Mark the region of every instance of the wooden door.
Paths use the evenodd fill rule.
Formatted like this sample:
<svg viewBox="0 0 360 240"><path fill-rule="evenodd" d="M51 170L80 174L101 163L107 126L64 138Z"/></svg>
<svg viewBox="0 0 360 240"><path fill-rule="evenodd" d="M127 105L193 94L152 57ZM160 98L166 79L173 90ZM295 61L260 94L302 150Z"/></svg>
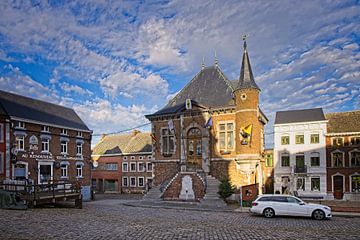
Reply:
<svg viewBox="0 0 360 240"><path fill-rule="evenodd" d="M343 184L343 180L344 182L343 176L335 176L333 177L334 191L334 198L338 199L342 199L343 197L343 191L344 193Z"/></svg>
<svg viewBox="0 0 360 240"><path fill-rule="evenodd" d="M191 169L201 169L202 167L202 137L201 132L199 128L192 128L188 131L187 138L187 167Z"/></svg>

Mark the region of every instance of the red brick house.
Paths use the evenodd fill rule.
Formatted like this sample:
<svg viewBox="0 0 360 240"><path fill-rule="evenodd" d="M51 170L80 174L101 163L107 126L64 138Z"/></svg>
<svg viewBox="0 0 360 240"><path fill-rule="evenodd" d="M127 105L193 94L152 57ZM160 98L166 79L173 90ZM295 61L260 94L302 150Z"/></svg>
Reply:
<svg viewBox="0 0 360 240"><path fill-rule="evenodd" d="M14 94L2 91L0 91L0 108L2 112L0 119L1 137L0 138L0 154L5 156L2 165L3 170L0 176L3 179L25 180L37 184L47 183L55 181L63 181L67 180L80 182L82 189L83 199L86 200L90 199L90 183L91 165L90 156L91 136L92 132L79 117L73 109L50 103ZM5 147L1 140L5 138Z"/></svg>
<svg viewBox="0 0 360 240"><path fill-rule="evenodd" d="M360 111L353 111L349 112L341 112L325 114L328 120L326 140L327 168L327 188L328 194L336 199L353 200L360 201Z"/></svg>
<svg viewBox="0 0 360 240"><path fill-rule="evenodd" d="M231 81L224 74L215 60L215 66L203 67L193 78L165 107L157 112L146 116L151 122L152 126L153 144L154 184L164 191L163 199L201 200L206 192L206 184L212 176L219 180L226 177L230 179L231 183L237 187L257 184L260 193L266 180L262 170L265 163L263 156L264 146L264 126L268 120L259 107L259 99L260 89L254 80L246 45L244 41L244 50L239 79Z"/></svg>
<svg viewBox="0 0 360 240"><path fill-rule="evenodd" d="M138 193L142 193L146 191L151 187L153 178L151 158L151 138L150 133L143 133L136 130L129 134L120 134L103 136L93 149L92 158L97 167L93 169L92 178L94 188L99 192Z"/></svg>

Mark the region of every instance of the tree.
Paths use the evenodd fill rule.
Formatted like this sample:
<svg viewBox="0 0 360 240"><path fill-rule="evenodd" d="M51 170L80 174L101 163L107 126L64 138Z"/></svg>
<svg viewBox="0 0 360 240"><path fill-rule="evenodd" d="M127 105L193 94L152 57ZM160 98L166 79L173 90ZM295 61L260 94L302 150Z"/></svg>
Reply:
<svg viewBox="0 0 360 240"><path fill-rule="evenodd" d="M224 199L224 200L229 197L234 193L235 187L231 185L229 179L225 178L220 181L220 182L218 194L220 195L220 197Z"/></svg>

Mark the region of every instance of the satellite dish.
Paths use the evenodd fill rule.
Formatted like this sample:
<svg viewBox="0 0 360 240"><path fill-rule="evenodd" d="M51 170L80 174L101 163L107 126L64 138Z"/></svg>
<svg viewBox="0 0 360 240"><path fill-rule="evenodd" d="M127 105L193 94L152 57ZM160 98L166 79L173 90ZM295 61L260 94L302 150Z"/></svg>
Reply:
<svg viewBox="0 0 360 240"><path fill-rule="evenodd" d="M98 167L98 162L96 161L93 162L93 167L96 167L94 168Z"/></svg>

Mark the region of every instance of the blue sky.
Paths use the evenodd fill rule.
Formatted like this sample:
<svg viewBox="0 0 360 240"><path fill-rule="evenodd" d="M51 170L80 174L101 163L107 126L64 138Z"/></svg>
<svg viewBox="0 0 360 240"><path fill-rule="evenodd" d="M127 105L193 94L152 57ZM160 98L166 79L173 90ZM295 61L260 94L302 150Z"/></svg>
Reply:
<svg viewBox="0 0 360 240"><path fill-rule="evenodd" d="M266 131L271 132L275 112L280 110L322 107L328 112L360 109L360 1L286 1L205 1L201 0L189 1L5 1L0 1L0 89L57 103L74 108L95 134L112 132L133 127L147 122L143 115L157 111L200 70L203 55L207 66L214 64L214 54L216 50L221 69L231 79L237 79L240 71L242 52L242 34L248 34L248 49L255 79L261 89L261 107L271 120ZM272 135L267 135L267 146L271 145Z"/></svg>

